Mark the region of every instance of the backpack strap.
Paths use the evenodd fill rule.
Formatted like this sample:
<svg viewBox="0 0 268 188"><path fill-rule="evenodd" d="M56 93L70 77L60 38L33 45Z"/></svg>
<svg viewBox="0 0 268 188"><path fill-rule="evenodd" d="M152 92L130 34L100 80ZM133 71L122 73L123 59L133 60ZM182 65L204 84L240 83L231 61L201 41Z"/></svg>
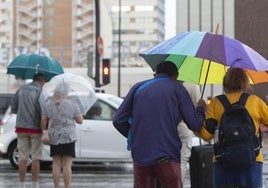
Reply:
<svg viewBox="0 0 268 188"><path fill-rule="evenodd" d="M245 106L247 100L249 96L249 94L247 93L242 93L240 97L239 102L241 105Z"/></svg>
<svg viewBox="0 0 268 188"><path fill-rule="evenodd" d="M241 105L245 106L247 100L250 95L251 94L246 93L242 93L240 97L239 102ZM261 149L262 147L262 133L260 127L259 130L259 136L255 136L259 139L259 145Z"/></svg>
<svg viewBox="0 0 268 188"><path fill-rule="evenodd" d="M227 95L221 94L223 95L218 95L217 97L222 104L225 110L231 105L231 104L226 96Z"/></svg>
<svg viewBox="0 0 268 188"><path fill-rule="evenodd" d="M231 104L226 96L227 95L221 94L223 95L218 95L217 97L224 107L225 111ZM244 106L245 106L247 100L249 96L249 94L247 93L242 93L239 99L239 103Z"/></svg>

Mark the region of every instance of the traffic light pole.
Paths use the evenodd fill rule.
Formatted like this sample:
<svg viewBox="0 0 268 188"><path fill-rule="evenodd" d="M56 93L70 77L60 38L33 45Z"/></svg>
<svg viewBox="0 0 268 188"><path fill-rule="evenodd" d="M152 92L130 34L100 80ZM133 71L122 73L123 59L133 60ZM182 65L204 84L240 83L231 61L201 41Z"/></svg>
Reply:
<svg viewBox="0 0 268 188"><path fill-rule="evenodd" d="M119 13L118 18L118 28L119 26L118 31L118 95L120 98L121 94L121 0L119 0L119 8L118 15Z"/></svg>
<svg viewBox="0 0 268 188"><path fill-rule="evenodd" d="M98 39L100 36L100 17L99 4L99 0L95 0L95 18L96 22L95 29L95 43L96 41L95 46L95 87L98 88L101 86L100 81L100 56L97 49L98 44L96 43L98 43Z"/></svg>

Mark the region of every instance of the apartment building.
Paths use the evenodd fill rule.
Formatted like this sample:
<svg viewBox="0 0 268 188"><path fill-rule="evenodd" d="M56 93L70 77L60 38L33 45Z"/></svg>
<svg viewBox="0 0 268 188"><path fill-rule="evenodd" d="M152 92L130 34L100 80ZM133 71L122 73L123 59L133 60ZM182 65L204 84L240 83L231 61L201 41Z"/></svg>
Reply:
<svg viewBox="0 0 268 188"><path fill-rule="evenodd" d="M55 58L61 62L63 66L72 67L84 64L86 64L88 52L93 50L95 46L95 9L93 0L66 0L62 1L48 0L28 0L26 1L0 0L0 21L1 25L0 32L0 64L6 64L12 60L13 58L22 53L42 53Z"/></svg>
<svg viewBox="0 0 268 188"><path fill-rule="evenodd" d="M65 67L73 66L85 63L87 60L87 52L94 47L94 9L93 0L66 0L62 1L48 0L29 0L27 1L14 1L14 38L14 42L13 47L22 50L18 53L25 53L36 52L45 54L53 57L60 61ZM19 54L14 54L15 56Z"/></svg>
<svg viewBox="0 0 268 188"><path fill-rule="evenodd" d="M176 32L179 33L185 31L200 31L211 32L215 33L217 24L219 24L219 28L218 33L226 35L230 37L234 37L234 10L235 12L234 1L236 0L230 0L226 1L222 0L214 1L216 0L177 0L176 9L176 18L177 16L176 25Z"/></svg>
<svg viewBox="0 0 268 188"><path fill-rule="evenodd" d="M0 20L1 24L0 33L0 42L1 46L0 53L3 60L0 59L0 63L6 63L21 53L43 53L53 57L60 61L65 67L86 66L89 52L94 56L96 45L95 34L96 30L95 7L95 0L30 0L24 1L2 0L0 2L1 15ZM138 0L134 1L126 0L99 0L100 10L100 35L103 39L104 43L104 58L110 58L113 64L117 64L118 56L119 32L121 39L121 51L120 55L122 64L128 66L135 65L141 61L138 53L164 40L164 30L165 0L150 0L144 1ZM121 4L121 15L119 16L119 1ZM121 19L121 29L119 29L119 18Z"/></svg>
<svg viewBox="0 0 268 188"><path fill-rule="evenodd" d="M5 64L5 62L7 62L9 58L9 55L12 51L10 47L11 45L12 47L13 28L13 10L12 5L13 5L11 0L0 0L0 26L1 24L0 31L0 65Z"/></svg>
<svg viewBox="0 0 268 188"><path fill-rule="evenodd" d="M112 57L114 63L116 63L118 59L118 52L119 36L121 39L121 61L123 65L130 66L134 66L139 65L142 61L138 55L138 53L143 51L155 45L164 40L165 30L165 0L137 0L133 1L129 0L121 0L121 16L119 13L119 6L120 0L105 0L110 1L111 7L111 16L113 28ZM121 19L120 30L119 29L119 18Z"/></svg>

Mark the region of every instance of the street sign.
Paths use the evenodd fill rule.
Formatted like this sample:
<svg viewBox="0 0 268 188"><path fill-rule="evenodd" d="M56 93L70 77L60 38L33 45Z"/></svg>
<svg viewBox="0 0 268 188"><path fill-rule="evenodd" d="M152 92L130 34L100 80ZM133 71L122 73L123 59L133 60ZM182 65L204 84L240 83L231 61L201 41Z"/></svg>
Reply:
<svg viewBox="0 0 268 188"><path fill-rule="evenodd" d="M98 37L97 42L97 49L98 53L100 56L103 55L103 47L104 49L103 41L102 37Z"/></svg>

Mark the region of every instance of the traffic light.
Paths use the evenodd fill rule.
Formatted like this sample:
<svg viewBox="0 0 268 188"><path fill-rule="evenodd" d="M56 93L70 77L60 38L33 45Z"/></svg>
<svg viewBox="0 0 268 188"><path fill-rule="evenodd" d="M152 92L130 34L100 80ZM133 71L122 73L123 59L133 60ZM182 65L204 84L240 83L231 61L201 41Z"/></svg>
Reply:
<svg viewBox="0 0 268 188"><path fill-rule="evenodd" d="M110 59L103 59L102 62L102 79L103 85L106 85L110 83Z"/></svg>

